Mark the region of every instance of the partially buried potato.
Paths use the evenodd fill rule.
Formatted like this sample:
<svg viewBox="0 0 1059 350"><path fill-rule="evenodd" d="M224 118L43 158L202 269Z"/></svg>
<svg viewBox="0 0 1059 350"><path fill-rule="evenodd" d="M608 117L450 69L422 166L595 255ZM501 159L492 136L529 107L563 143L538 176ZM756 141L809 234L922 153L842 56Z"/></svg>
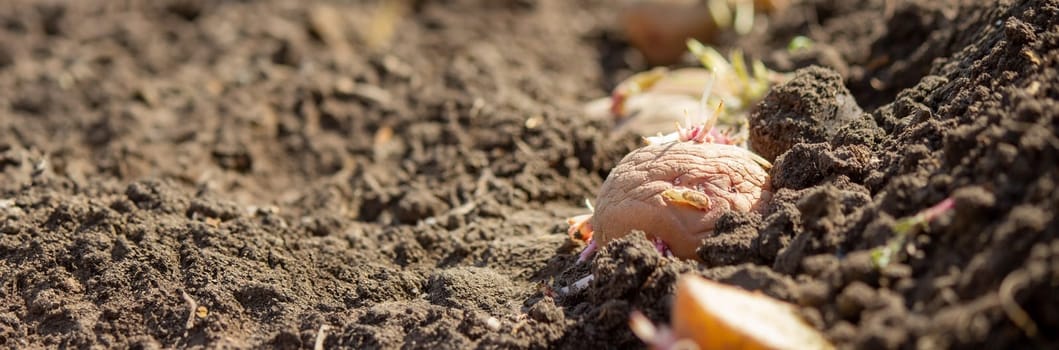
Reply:
<svg viewBox="0 0 1059 350"><path fill-rule="evenodd" d="M641 230L651 238L656 238L666 243L674 256L686 259L697 259L696 250L701 240L713 233L715 223L727 211L749 211L762 209L771 196L767 163L746 149L734 145L677 140L672 142L651 144L631 152L613 169L600 190L591 224L597 244L601 246L634 230Z"/></svg>

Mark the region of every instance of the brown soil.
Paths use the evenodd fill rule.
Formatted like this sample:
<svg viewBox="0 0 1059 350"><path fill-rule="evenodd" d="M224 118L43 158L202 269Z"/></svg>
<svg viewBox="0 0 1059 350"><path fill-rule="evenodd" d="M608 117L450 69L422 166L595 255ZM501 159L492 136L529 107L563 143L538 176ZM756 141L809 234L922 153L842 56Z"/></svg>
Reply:
<svg viewBox="0 0 1059 350"><path fill-rule="evenodd" d="M638 308L655 321L664 321L677 274L690 271L800 304L807 319L843 348L1053 348L1059 346L1059 219L1059 1L812 0L799 3L745 39L722 38L721 47L739 46L782 72L806 67L791 84L777 89L755 111L761 135L784 135L772 147L776 196L765 214L728 214L698 252L706 264L661 258L640 234L608 244L589 264L574 264L579 247L566 238L564 217L582 213L581 199L593 196L608 172L639 140L605 135L612 125L582 117L580 103L602 95L620 79L644 67L616 27L614 1L414 1L395 24L392 39L380 45L375 2L235 1L12 1L0 8L0 316L0 343L6 348L312 347L319 338L328 348L572 348L641 346L626 326L629 312ZM914 251L881 269L873 267L869 250L892 238L894 222L950 196L956 199L955 213L934 222L913 239ZM553 292L592 272L596 277L586 290L561 297ZM784 45L797 33L816 40L813 49L789 53ZM801 114L804 122L790 123L774 116Z"/></svg>

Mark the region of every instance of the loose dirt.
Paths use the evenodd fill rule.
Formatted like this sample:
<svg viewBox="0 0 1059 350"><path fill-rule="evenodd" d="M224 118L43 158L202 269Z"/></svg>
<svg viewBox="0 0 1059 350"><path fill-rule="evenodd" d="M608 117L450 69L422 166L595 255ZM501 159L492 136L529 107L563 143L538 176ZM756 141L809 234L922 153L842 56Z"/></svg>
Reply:
<svg viewBox="0 0 1059 350"><path fill-rule="evenodd" d="M616 26L617 7L613 1L409 1L406 8L323 1L12 1L0 8L0 342L6 348L314 347L385 348L573 348L642 346L626 327L630 311L641 310L652 320L665 321L676 277L689 271L796 303L809 322L842 348L1059 348L1059 219L1059 1L802 1L746 38L721 38L718 47L739 47L778 71L797 71L795 81L776 89L753 109L756 132L778 137L768 144L776 195L764 214L727 214L697 252L706 264L661 258L640 234L608 244L589 264L574 264L580 246L566 238L564 217L583 213L582 200L595 195L608 171L640 141L635 136L611 137L612 122L584 118L580 103L603 95L624 77L646 68ZM951 196L956 200L954 213L918 230L908 253L881 269L873 265L870 249L887 243L896 221ZM565 296L554 293L591 272L596 277L586 290ZM798 33L816 41L808 50L787 52L786 43Z"/></svg>

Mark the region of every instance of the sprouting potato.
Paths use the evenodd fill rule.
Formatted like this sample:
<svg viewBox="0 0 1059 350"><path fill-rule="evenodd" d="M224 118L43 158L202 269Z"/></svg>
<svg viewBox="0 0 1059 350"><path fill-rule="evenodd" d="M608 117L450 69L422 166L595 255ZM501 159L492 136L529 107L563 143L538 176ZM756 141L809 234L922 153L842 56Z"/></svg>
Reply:
<svg viewBox="0 0 1059 350"><path fill-rule="evenodd" d="M713 233L715 223L727 211L745 211L758 210L771 196L768 186L769 176L763 164L748 150L732 145L686 141L673 141L665 143L648 145L627 155L611 173L600 190L591 224L599 244L605 244L634 230L644 231L648 236L665 242L675 256L688 259L696 258L696 250L700 241Z"/></svg>
<svg viewBox="0 0 1059 350"><path fill-rule="evenodd" d="M744 148L733 145L734 140L714 128L716 117L723 108L723 103L700 125L680 128L670 135L647 138L649 144L626 155L611 172L602 185L592 215L583 215L569 219L571 237L590 241L580 260L586 259L596 248L635 230L643 231L653 240L661 252L685 259L698 259L696 250L701 240L712 234L717 220L727 211L745 212L762 209L771 197L768 172L769 162ZM706 99L713 84L711 79L702 97L700 110L705 110Z"/></svg>
<svg viewBox="0 0 1059 350"><path fill-rule="evenodd" d="M689 51L699 59L704 67L671 69L659 67L630 76L613 89L610 96L590 102L585 107L585 115L595 119L612 119L616 121L614 135L629 133L644 136L648 136L671 130L674 123L686 120L688 110L693 110L700 105L700 94L703 86L712 80L717 88L710 99L723 104L724 110L716 124L733 132L738 144L747 137L746 122L750 107L763 98L771 86L788 81L792 75L771 71L759 60L752 60L748 66L741 51L733 49L728 60L714 49L690 38L685 43Z"/></svg>
<svg viewBox="0 0 1059 350"><path fill-rule="evenodd" d="M789 0L633 0L626 3L621 13L620 24L630 43L640 51L648 62L654 66L677 63L683 53L683 41L689 38L711 42L723 31L733 28L737 34L748 34L753 28L756 14L761 13L769 14L781 12L789 6Z"/></svg>

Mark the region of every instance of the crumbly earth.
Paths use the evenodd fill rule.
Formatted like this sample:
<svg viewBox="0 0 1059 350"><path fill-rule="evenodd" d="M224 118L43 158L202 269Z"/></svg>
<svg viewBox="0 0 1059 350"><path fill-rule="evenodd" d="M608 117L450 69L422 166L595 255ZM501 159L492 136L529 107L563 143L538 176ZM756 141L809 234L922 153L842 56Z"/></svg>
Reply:
<svg viewBox="0 0 1059 350"><path fill-rule="evenodd" d="M750 128L748 135L748 148L768 160L773 161L789 149L800 143L817 143L831 141L838 133L850 130L874 132L874 121L870 116L864 115L856 102L845 87L843 78L832 69L814 66L797 70L791 79L784 84L773 87L763 100L756 104L748 117Z"/></svg>
<svg viewBox="0 0 1059 350"><path fill-rule="evenodd" d="M838 73L864 115L837 130L822 137L778 153L772 172L775 198L762 214L725 214L697 252L705 263L663 259L640 233L605 245L591 264L574 264L578 247L566 238L564 217L582 213L581 200L594 196L611 168L640 140L606 135L613 125L583 118L580 103L601 96L627 75L646 68L619 32L614 1L511 0L410 1L401 15L386 17L374 2L145 0L11 1L0 7L0 217L0 344L6 348L312 347L317 341L330 348L572 348L641 346L627 328L628 313L637 308L654 321L664 320L677 275L691 272L797 303L809 322L842 348L1059 348L1059 220L1059 136L1059 0L1000 1L928 0L895 1L811 0L798 3L744 39L722 38L719 48L739 47L781 72L817 64ZM910 251L880 270L873 267L870 250L892 238L894 221L953 195L956 210L916 234ZM778 98L778 111L826 111L832 102ZM596 276L586 290L560 297L554 291L590 273ZM786 42L799 33L816 41L809 50L786 52ZM788 96L835 96L787 89Z"/></svg>

